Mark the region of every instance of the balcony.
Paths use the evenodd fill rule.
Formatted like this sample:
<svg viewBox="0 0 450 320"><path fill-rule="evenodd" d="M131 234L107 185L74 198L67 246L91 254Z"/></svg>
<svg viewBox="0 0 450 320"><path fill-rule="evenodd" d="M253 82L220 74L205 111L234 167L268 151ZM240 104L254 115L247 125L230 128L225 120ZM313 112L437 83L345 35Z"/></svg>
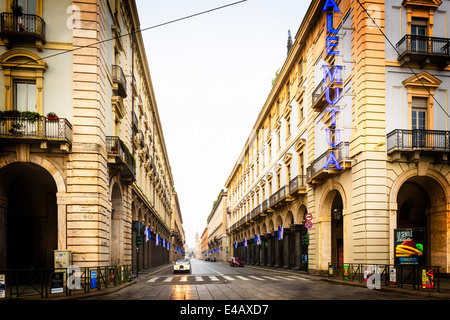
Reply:
<svg viewBox="0 0 450 320"><path fill-rule="evenodd" d="M279 204L285 199L287 195L286 190L287 189L286 186L284 186L280 188L280 189L270 196L269 201L269 206L272 207L273 207Z"/></svg>
<svg viewBox="0 0 450 320"><path fill-rule="evenodd" d="M443 161L447 161L447 155L450 151L450 131L428 130L409 130L397 129L387 134L387 151L390 161L406 160L407 161L417 161L422 157L431 157L435 162Z"/></svg>
<svg viewBox="0 0 450 320"><path fill-rule="evenodd" d="M106 143L108 158L108 163L113 169L118 171L121 175L122 180L130 183L136 180L136 167L135 160L123 141L119 137L113 136L106 136Z"/></svg>
<svg viewBox="0 0 450 320"><path fill-rule="evenodd" d="M35 42L45 43L45 21L39 16L32 14L23 14L19 15L8 12L4 12L0 14L0 34L1 38L8 41L8 45L19 42Z"/></svg>
<svg viewBox="0 0 450 320"><path fill-rule="evenodd" d="M306 194L306 177L303 175L298 175L289 182L289 193L290 195L299 194Z"/></svg>
<svg viewBox="0 0 450 320"><path fill-rule="evenodd" d="M127 83L125 75L122 68L120 66L116 65L112 65L112 72L113 86L113 90L117 92L117 94L123 98L127 98Z"/></svg>
<svg viewBox="0 0 450 320"><path fill-rule="evenodd" d="M321 81L317 87L314 90L312 94L312 106L313 110L318 111L324 110L323 109L327 103L325 96L325 85L323 81Z"/></svg>
<svg viewBox="0 0 450 320"><path fill-rule="evenodd" d="M61 152L62 151L68 152L72 141L72 126L68 120L61 118L54 120L50 120L44 117L26 118L20 115L16 116L4 116L0 118L0 139L5 146L8 142L17 143L27 143L31 144L36 143L40 143L42 149L48 149L52 145L59 144Z"/></svg>
<svg viewBox="0 0 450 320"><path fill-rule="evenodd" d="M431 37L415 35L406 35L397 43L396 48L399 55L398 60L402 62L402 66L406 62L412 62L419 63L422 68L428 64L437 64L442 70L450 64L450 39L445 38Z"/></svg>
<svg viewBox="0 0 450 320"><path fill-rule="evenodd" d="M329 177L330 175L334 175L339 174L343 171L351 167L351 160L349 154L349 142L342 142L336 147L328 150L311 163L311 164L307 169L307 175L306 180L308 184L313 185L319 183L324 179ZM335 155L342 169L332 168L326 168L326 163L332 151Z"/></svg>

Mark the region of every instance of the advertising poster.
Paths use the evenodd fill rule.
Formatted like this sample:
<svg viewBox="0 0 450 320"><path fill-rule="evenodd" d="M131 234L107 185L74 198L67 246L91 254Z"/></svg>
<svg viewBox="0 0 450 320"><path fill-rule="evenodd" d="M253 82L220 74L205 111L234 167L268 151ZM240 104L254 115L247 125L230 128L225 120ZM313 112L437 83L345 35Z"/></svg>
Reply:
<svg viewBox="0 0 450 320"><path fill-rule="evenodd" d="M396 268L392 268L389 270L390 284L397 284L396 273Z"/></svg>
<svg viewBox="0 0 450 320"><path fill-rule="evenodd" d="M4 274L0 274L0 299L6 297L6 291L5 276Z"/></svg>
<svg viewBox="0 0 450 320"><path fill-rule="evenodd" d="M409 229L397 229L394 231L395 249L395 264L408 265L420 265L424 264L424 251L425 253L424 247L425 233L423 228L411 228Z"/></svg>
<svg viewBox="0 0 450 320"><path fill-rule="evenodd" d="M97 271L91 271L91 287L92 289L97 287Z"/></svg>
<svg viewBox="0 0 450 320"><path fill-rule="evenodd" d="M434 274L433 270L429 270L423 269L422 272L422 286L423 288L434 289Z"/></svg>
<svg viewBox="0 0 450 320"><path fill-rule="evenodd" d="M51 292L52 294L59 293L63 293L64 277L64 273L60 272L54 272L53 274L52 272L51 283Z"/></svg>
<svg viewBox="0 0 450 320"><path fill-rule="evenodd" d="M114 284L114 269L110 269L109 272L109 284L112 285Z"/></svg>

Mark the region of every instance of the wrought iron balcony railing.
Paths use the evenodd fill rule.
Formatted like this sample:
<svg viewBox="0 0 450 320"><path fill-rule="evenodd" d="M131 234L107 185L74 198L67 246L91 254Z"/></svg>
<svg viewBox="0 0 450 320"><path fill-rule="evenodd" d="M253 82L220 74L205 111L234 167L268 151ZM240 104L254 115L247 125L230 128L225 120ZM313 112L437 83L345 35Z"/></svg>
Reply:
<svg viewBox="0 0 450 320"><path fill-rule="evenodd" d="M30 119L32 118L23 118L19 116L16 117L12 116L6 116L0 120L0 138L29 139L50 140L72 142L72 126L68 120L61 118L54 120L50 120L44 117Z"/></svg>
<svg viewBox="0 0 450 320"><path fill-rule="evenodd" d="M413 151L417 150L430 151L443 151L447 152L450 151L450 131L426 130L409 130L397 129L387 134L387 152L389 153L395 151Z"/></svg>
<svg viewBox="0 0 450 320"><path fill-rule="evenodd" d="M342 142L336 147L328 150L321 155L315 160L311 164L307 169L307 176L306 178L308 182L315 177L320 173L326 170L325 166L329 157L332 151L334 153L338 162L342 162L347 160L350 161L349 150L349 142Z"/></svg>
<svg viewBox="0 0 450 320"><path fill-rule="evenodd" d="M419 35L405 35L396 45L397 52L399 53L398 59L403 61L407 56L410 61L423 61L425 57L430 59L430 62L440 64L442 69L447 66L450 55L450 39L444 38L423 36Z"/></svg>
<svg viewBox="0 0 450 320"><path fill-rule="evenodd" d="M113 164L118 164L122 168L121 172L124 178L133 180L134 182L136 175L136 165L135 160L123 141L119 137L115 136L106 136L106 145L107 149L108 157L113 159Z"/></svg>
<svg viewBox="0 0 450 320"><path fill-rule="evenodd" d="M23 41L31 41L40 40L45 43L45 22L40 16L32 14L25 14L17 15L10 12L4 12L0 14L0 34L2 38L7 38L16 41L20 40Z"/></svg>
<svg viewBox="0 0 450 320"><path fill-rule="evenodd" d="M306 187L305 180L306 177L303 175L299 175L295 177L289 182L289 193L293 193L293 192Z"/></svg>
<svg viewBox="0 0 450 320"><path fill-rule="evenodd" d="M120 66L116 65L112 65L112 73L113 83L117 85L116 89L120 97L126 98L127 96L127 83L125 75L122 68Z"/></svg>

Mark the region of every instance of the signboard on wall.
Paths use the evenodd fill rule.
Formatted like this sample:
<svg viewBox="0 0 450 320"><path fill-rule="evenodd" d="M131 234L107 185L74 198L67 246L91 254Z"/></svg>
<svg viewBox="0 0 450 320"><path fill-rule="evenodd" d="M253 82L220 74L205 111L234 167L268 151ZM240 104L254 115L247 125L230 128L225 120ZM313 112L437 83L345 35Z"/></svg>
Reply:
<svg viewBox="0 0 450 320"><path fill-rule="evenodd" d="M424 243L425 237L425 232L424 228L406 228L402 229L398 229L394 230L395 251L395 264L410 265L421 265L425 263L424 253L425 253Z"/></svg>

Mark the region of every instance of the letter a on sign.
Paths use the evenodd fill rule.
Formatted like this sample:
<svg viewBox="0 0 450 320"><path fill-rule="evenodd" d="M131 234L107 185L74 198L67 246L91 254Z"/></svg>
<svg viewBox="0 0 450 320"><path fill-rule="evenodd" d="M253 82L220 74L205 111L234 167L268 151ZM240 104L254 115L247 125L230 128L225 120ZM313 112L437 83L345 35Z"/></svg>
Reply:
<svg viewBox="0 0 450 320"><path fill-rule="evenodd" d="M340 12L340 11L335 1L333 0L327 0L323 8L323 11L327 11L328 7L332 7L333 8L335 12Z"/></svg>
<svg viewBox="0 0 450 320"><path fill-rule="evenodd" d="M331 163L332 164L334 165L336 169L340 170L342 169L333 151L331 151L326 163L324 167L326 169L328 169Z"/></svg>

